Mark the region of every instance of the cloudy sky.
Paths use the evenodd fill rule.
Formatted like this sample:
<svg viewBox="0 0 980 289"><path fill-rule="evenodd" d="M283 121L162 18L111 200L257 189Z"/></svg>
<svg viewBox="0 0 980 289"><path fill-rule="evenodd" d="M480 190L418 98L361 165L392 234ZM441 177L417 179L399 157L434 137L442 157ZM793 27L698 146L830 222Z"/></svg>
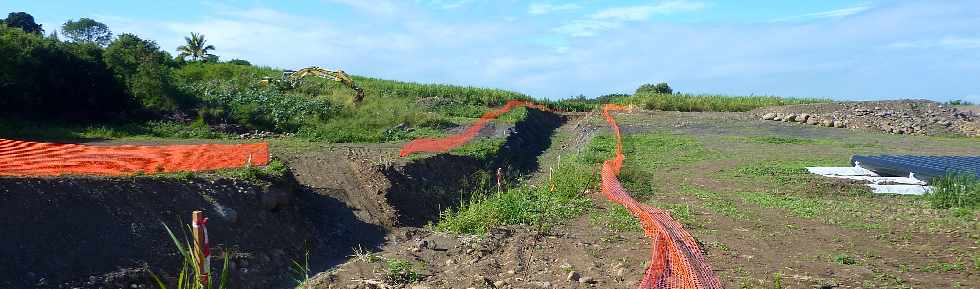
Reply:
<svg viewBox="0 0 980 289"><path fill-rule="evenodd" d="M312 65L343 69L354 74L391 79L505 88L547 98L629 92L642 83L666 81L681 92L739 95L771 95L844 99L923 98L938 100L962 99L980 102L980 0L878 1L823 0L814 1L750 0L681 0L643 1L625 0L535 1L495 0L339 0L279 1L68 1L0 0L0 12L25 11L32 14L49 31L71 18L88 17L107 23L115 33L133 33L156 41L172 53L190 31L204 33L222 59L240 58L262 65L294 69Z"/></svg>

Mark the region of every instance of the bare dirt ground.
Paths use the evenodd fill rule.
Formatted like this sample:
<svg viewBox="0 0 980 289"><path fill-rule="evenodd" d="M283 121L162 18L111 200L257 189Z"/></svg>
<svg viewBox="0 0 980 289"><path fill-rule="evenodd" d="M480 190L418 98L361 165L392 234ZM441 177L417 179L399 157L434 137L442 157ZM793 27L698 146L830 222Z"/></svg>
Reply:
<svg viewBox="0 0 980 289"><path fill-rule="evenodd" d="M975 138L914 136L859 132L794 123L763 121L744 113L688 113L637 111L616 115L628 138L654 135L667 140L678 139L691 140L684 146L658 148L657 152L638 151L627 155L627 171L648 176L649 196L637 199L670 210L701 243L710 264L728 288L980 288L980 216L954 216L951 211L933 210L921 198L873 195L861 185L820 179L798 172L803 166L814 164L846 166L852 154L906 153L980 155L980 143ZM519 226L499 229L484 236L451 235L426 228L400 228L392 231L379 251L360 251L344 264L319 274L303 285L307 288L633 288L641 275L649 255L649 244L640 230L623 229L596 221L596 215L612 214L611 204L592 192L595 205L594 211L550 229ZM551 158L579 151L591 138L609 133L602 119L590 114L581 122L574 119L560 128L553 145L542 157L542 168L532 181L544 175ZM392 262L407 261L412 271L420 274L417 281L403 282L393 279ZM652 155L665 160L657 163L642 163Z"/></svg>

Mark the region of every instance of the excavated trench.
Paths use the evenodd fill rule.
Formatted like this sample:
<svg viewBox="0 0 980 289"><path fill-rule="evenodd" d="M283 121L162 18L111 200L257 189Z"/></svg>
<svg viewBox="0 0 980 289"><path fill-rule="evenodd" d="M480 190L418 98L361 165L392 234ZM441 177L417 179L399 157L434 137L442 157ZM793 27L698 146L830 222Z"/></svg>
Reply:
<svg viewBox="0 0 980 289"><path fill-rule="evenodd" d="M230 252L234 288L285 288L291 285L290 264L308 254L312 272L324 271L347 260L356 248L370 250L381 245L389 229L405 226L420 226L436 219L440 211L459 205L470 191L487 184L478 181L492 179L497 168L505 168L510 181L538 170L537 158L550 146L552 133L566 121L561 115L529 109L527 117L512 127L497 154L489 158L443 154L413 160L379 163L376 158L361 153L317 152L281 157L290 165L291 173L287 178L264 185L237 180L217 178L128 177L118 178L84 177L34 178L0 178L0 282L0 288L149 288L148 269L167 279L175 276L180 259L162 224L175 229L187 223L192 210L203 210L210 218L208 225L213 255L212 268L217 272L221 263L220 254Z"/></svg>

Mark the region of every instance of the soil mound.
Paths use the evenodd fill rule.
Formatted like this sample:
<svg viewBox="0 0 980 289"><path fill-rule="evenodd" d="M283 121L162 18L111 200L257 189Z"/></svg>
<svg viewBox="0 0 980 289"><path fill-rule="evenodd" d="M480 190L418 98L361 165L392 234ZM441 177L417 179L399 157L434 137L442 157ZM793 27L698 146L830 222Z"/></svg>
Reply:
<svg viewBox="0 0 980 289"><path fill-rule="evenodd" d="M754 110L750 113L756 117L766 120L802 123L812 125L873 131L897 134L922 135L932 135L953 134L967 136L980 136L980 118L974 111L961 111L954 107L927 100L899 100L895 101L877 101L847 102L769 107Z"/></svg>

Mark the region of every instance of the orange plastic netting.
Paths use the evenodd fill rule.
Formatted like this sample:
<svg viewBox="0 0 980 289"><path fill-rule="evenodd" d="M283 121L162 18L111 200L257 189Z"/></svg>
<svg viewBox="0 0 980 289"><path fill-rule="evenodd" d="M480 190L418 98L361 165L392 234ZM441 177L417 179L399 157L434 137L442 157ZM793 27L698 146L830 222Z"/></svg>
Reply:
<svg viewBox="0 0 980 289"><path fill-rule="evenodd" d="M609 111L626 110L622 105L608 104L603 107L602 112L614 133L616 140L616 153L614 158L604 161L601 174L602 191L607 198L624 206L636 217L640 220L646 236L652 240L651 259L638 288L722 288L719 280L705 259L699 246L690 233L683 229L682 225L673 219L667 211L642 204L633 199L622 186L617 177L622 167L624 159L620 129L614 118L610 115Z"/></svg>
<svg viewBox="0 0 980 289"><path fill-rule="evenodd" d="M464 132L443 138L426 138L414 140L403 146L400 152L400 156L404 157L417 152L446 152L454 148L464 144L473 138L485 127L487 123L516 107L529 107L548 111L547 107L527 101L517 100L510 100L502 107L493 111L485 113L482 117L469 127Z"/></svg>
<svg viewBox="0 0 980 289"><path fill-rule="evenodd" d="M640 283L639 288L677 288L710 289L723 288L719 280L707 263L699 246L690 233L683 229L683 226L672 218L669 212L642 204L633 199L622 186L617 177L622 167L624 159L620 129L614 118L610 115L610 111L626 110L622 105L607 104L601 110L614 133L616 140L616 153L614 158L604 161L601 174L602 192L609 199L626 207L641 223L646 235L652 242L650 263ZM421 139L413 141L404 146L401 152L403 157L416 152L444 152L463 144L470 140L491 120L517 106L525 106L537 108L541 106L525 101L510 101L502 108L486 114L464 132L441 139Z"/></svg>
<svg viewBox="0 0 980 289"><path fill-rule="evenodd" d="M209 170L240 167L250 163L254 165L266 165L269 161L269 152L267 143L245 144L211 144L189 145L145 146L124 145L118 146L97 146L74 144L47 143L0 139L0 175L11 176L99 175L114 176L138 173L153 173Z"/></svg>

